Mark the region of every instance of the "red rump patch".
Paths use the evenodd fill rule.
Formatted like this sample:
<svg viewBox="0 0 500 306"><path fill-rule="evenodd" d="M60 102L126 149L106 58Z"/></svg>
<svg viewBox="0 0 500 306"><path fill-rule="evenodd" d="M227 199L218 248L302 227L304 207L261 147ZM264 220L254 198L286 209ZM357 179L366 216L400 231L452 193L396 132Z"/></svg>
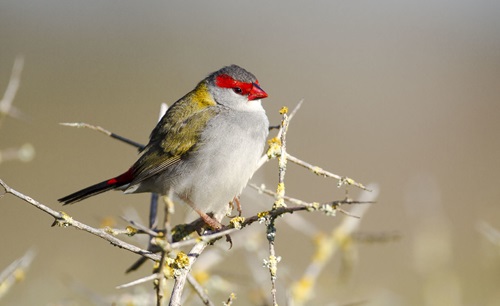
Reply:
<svg viewBox="0 0 500 306"><path fill-rule="evenodd" d="M110 179L106 182L109 185L123 185L128 183L132 181L133 177L132 173L132 169L129 169L128 171L114 178Z"/></svg>

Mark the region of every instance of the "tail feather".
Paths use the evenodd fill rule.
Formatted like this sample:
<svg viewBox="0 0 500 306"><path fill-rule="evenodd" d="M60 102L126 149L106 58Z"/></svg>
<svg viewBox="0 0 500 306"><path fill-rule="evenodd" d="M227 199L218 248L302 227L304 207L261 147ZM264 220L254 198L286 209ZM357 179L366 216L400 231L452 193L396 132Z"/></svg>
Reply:
<svg viewBox="0 0 500 306"><path fill-rule="evenodd" d="M118 186L112 184L108 184L108 181L104 181L99 183L80 190L62 198L58 199L58 201L63 203L63 205L72 204L93 196L113 189Z"/></svg>
<svg viewBox="0 0 500 306"><path fill-rule="evenodd" d="M132 170L130 170L117 177L101 182L83 189L61 198L57 200L65 205L75 203L107 191L118 188L122 186L126 185L132 181Z"/></svg>

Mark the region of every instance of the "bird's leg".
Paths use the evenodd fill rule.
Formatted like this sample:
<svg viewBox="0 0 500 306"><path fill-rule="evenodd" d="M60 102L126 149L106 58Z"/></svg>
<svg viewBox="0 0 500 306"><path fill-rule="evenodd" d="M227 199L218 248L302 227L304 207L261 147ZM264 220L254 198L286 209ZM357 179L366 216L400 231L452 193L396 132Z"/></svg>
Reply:
<svg viewBox="0 0 500 306"><path fill-rule="evenodd" d="M233 203L235 202L236 204L236 208L238 212L238 216L241 217L242 213L241 202L240 204L239 198L237 195L235 198L234 196Z"/></svg>
<svg viewBox="0 0 500 306"><path fill-rule="evenodd" d="M191 207L194 211L198 213L202 220L210 227L214 230L217 230L222 228L223 227L221 223L204 212L198 209L195 205L187 196L183 195L178 195L183 201Z"/></svg>
<svg viewBox="0 0 500 306"><path fill-rule="evenodd" d="M222 224L215 219L209 216L209 215L198 209L194 208L194 209L200 216L203 221L210 227L214 230L218 230L223 228ZM226 240L229 244L230 242L230 246L229 249L231 249L233 244L232 241L232 240L229 234L227 234L226 236L225 234Z"/></svg>
<svg viewBox="0 0 500 306"><path fill-rule="evenodd" d="M234 197L234 199L230 202L229 203L231 210L231 211L235 208L235 204L236 204L236 208L238 212L238 217L241 217L242 213L241 204L239 200L239 197ZM228 217L233 218L236 216L228 215Z"/></svg>
<svg viewBox="0 0 500 306"><path fill-rule="evenodd" d="M204 212L198 209L193 207L193 208L200 216L203 221L210 227L215 230L221 229L223 227L221 223Z"/></svg>
<svg viewBox="0 0 500 306"><path fill-rule="evenodd" d="M223 225L218 221L204 212L195 207L194 203L191 201L186 197L182 197L180 198L186 202L195 212L199 214L202 220L210 227L214 230L218 230L223 228ZM230 243L230 248L232 248L232 240L229 234L227 235L226 236L226 241Z"/></svg>

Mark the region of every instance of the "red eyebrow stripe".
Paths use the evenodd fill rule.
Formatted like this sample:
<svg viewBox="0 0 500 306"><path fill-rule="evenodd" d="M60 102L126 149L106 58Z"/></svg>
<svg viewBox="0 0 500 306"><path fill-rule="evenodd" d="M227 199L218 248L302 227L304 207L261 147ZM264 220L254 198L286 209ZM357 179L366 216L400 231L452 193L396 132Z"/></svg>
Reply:
<svg viewBox="0 0 500 306"><path fill-rule="evenodd" d="M243 95L248 95L251 91L253 87L253 83L248 83L235 80L231 77L229 75L223 74L216 77L216 85L222 88L235 88L237 87L241 89Z"/></svg>

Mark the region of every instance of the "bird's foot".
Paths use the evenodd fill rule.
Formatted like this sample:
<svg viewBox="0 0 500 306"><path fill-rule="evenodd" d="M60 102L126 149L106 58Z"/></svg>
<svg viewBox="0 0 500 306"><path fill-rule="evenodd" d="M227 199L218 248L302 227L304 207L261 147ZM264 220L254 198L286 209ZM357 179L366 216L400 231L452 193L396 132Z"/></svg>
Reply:
<svg viewBox="0 0 500 306"><path fill-rule="evenodd" d="M222 228L223 227L221 223L214 218L210 216L204 212L198 209L195 209L195 211L199 214L201 218L208 226L214 230L218 230Z"/></svg>
<svg viewBox="0 0 500 306"><path fill-rule="evenodd" d="M229 203L232 211L235 207L235 205L238 212L238 217L241 217L242 213L241 203L239 199L239 197L234 197L233 201L232 201ZM228 216L231 218L237 217L235 216Z"/></svg>

